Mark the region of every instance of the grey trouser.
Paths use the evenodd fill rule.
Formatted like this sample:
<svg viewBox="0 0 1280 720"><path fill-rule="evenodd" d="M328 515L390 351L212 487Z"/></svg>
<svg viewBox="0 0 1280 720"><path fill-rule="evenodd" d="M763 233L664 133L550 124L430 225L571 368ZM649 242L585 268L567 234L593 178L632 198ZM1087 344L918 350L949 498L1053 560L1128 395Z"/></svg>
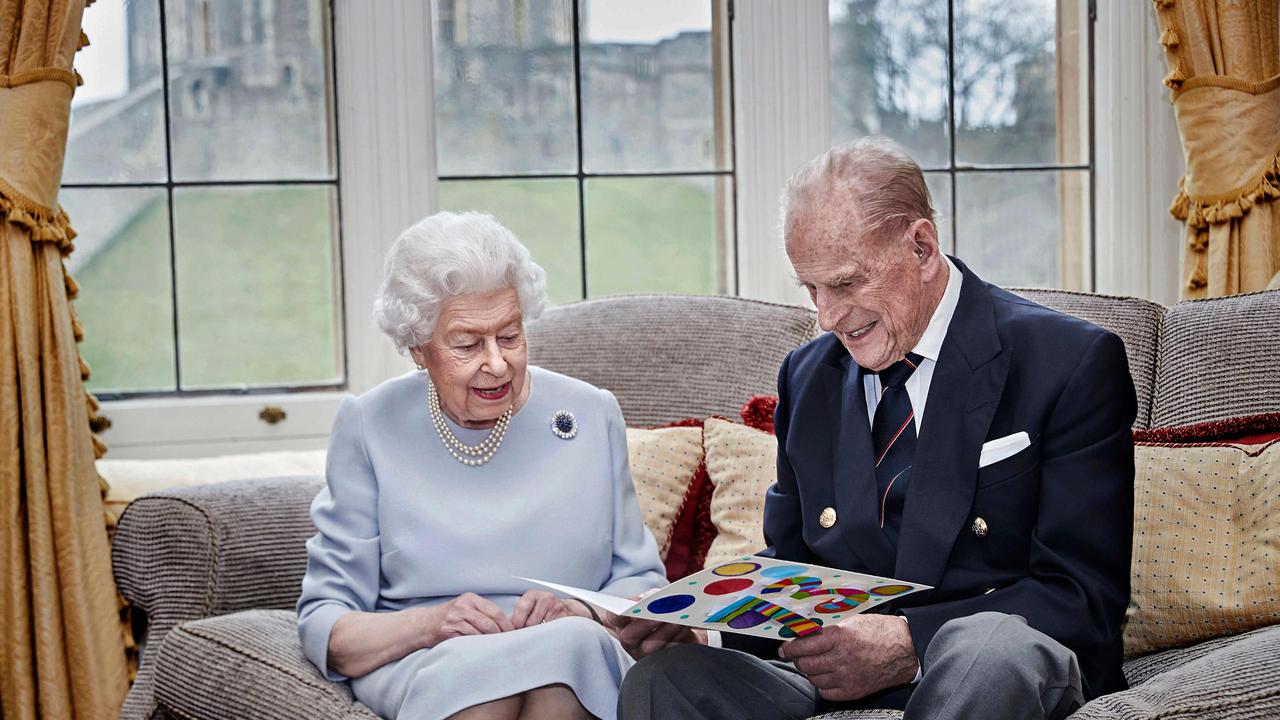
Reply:
<svg viewBox="0 0 1280 720"><path fill-rule="evenodd" d="M976 718L991 720L1065 717L1083 704L1081 677L1075 653L1030 626L1019 616L988 612L953 620L943 625L927 648L919 685L892 690L857 703L827 703L820 698L816 689L792 666L779 661L769 662L739 651L695 645L673 647L642 659L625 677L619 700L619 717L623 720L798 720L829 711L859 708L905 709L905 718L941 720Z"/></svg>

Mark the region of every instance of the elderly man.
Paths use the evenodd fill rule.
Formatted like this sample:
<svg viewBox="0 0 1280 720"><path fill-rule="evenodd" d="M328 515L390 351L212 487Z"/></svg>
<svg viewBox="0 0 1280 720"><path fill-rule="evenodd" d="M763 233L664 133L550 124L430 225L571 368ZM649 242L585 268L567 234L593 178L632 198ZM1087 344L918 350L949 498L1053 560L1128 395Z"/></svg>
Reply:
<svg viewBox="0 0 1280 720"><path fill-rule="evenodd" d="M1134 390L1120 338L1092 324L1060 314L986 283L958 260L941 255L924 177L916 163L888 139L870 138L823 153L792 176L783 195L782 226L795 277L813 299L824 335L789 354L779 372L777 483L768 492L765 509L766 556L829 566L936 586L896 602L883 614L864 614L778 647L738 635L706 636L675 625L620 621L619 637L633 654L644 657L624 682L619 708L623 718L799 718L843 708L905 708L907 718L1061 718L1092 697L1123 688L1121 626L1128 599L1132 512Z"/></svg>

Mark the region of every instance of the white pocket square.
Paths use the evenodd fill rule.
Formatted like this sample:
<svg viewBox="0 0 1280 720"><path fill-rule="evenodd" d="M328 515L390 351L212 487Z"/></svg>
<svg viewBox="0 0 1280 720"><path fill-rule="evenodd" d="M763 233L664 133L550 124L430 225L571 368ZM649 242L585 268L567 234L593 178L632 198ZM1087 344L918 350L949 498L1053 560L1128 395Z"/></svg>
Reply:
<svg viewBox="0 0 1280 720"><path fill-rule="evenodd" d="M1027 432L1023 431L1000 438L985 442L980 451L979 468L985 467L1010 457L1030 446L1030 440Z"/></svg>

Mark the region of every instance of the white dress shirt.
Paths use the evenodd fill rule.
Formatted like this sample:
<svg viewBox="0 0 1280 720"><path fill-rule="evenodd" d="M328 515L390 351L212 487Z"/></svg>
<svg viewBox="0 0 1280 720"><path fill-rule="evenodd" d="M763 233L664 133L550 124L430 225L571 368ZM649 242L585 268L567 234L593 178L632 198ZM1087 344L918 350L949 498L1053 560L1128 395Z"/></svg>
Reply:
<svg viewBox="0 0 1280 720"><path fill-rule="evenodd" d="M908 379L905 385L914 413L914 421L917 435L919 434L932 377L944 339L958 303L963 275L946 256L941 255L948 269L947 285L937 307L934 311L924 333L912 351L924 359ZM873 425L875 412L883 388L878 374L866 372L863 378L869 425Z"/></svg>

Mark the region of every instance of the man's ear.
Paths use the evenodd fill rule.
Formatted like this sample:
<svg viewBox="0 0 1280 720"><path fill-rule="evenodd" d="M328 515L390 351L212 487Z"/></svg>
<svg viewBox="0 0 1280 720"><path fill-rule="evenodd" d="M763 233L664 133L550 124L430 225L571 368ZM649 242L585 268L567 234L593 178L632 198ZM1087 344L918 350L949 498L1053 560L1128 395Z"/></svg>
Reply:
<svg viewBox="0 0 1280 720"><path fill-rule="evenodd" d="M911 243L911 250L920 270L922 280L927 283L932 282L944 266L937 238L936 228L930 220L922 218L913 222L909 227L906 234L907 241Z"/></svg>

